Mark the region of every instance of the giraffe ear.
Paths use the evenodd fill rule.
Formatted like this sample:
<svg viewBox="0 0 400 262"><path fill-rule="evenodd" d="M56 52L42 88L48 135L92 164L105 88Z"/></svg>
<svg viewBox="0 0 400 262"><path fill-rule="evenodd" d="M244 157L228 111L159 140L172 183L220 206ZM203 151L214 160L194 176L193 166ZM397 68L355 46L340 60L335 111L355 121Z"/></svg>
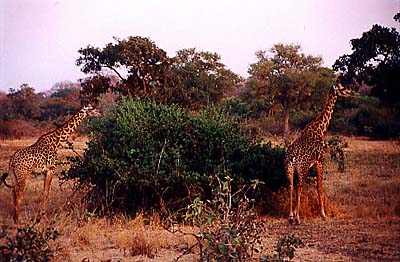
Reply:
<svg viewBox="0 0 400 262"><path fill-rule="evenodd" d="M354 93L352 89L342 86L340 83L338 83L336 88L337 88L336 92L337 92L339 96L346 97L354 97Z"/></svg>
<svg viewBox="0 0 400 262"><path fill-rule="evenodd" d="M84 109L87 110L93 110L94 108L89 102L88 104L84 105Z"/></svg>

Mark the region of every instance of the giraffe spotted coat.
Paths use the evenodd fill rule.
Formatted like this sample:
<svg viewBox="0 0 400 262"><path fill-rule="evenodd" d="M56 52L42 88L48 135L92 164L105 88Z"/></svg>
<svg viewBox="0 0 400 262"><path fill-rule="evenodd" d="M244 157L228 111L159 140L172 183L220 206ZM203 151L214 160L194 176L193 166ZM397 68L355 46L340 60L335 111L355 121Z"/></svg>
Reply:
<svg viewBox="0 0 400 262"><path fill-rule="evenodd" d="M69 120L59 128L49 133L42 136L33 144L25 148L20 149L16 151L10 160L9 168L13 181L12 186L13 190L14 210L13 218L15 223L18 223L20 213L20 209L27 180L31 174L36 173L41 174L45 174L44 185L44 195L42 205L42 210L46 210L50 187L54 172L58 159L57 150L63 143L67 141L69 135L76 130L76 129L85 117L95 115L99 115L99 112L90 105L83 107Z"/></svg>
<svg viewBox="0 0 400 262"><path fill-rule="evenodd" d="M290 208L289 221L291 224L295 218L297 223L300 223L300 218L299 214L301 194L303 184L309 169L313 166L315 166L317 173L317 187L321 216L325 219L324 199L322 186L323 170L323 160L325 151L327 147L323 140L323 138L330 122L336 101L338 96L349 97L353 96L352 91L338 84L333 86L329 91L326 100L325 105L322 111L313 121L308 124L301 134L287 149L284 162L285 173L289 181L289 200ZM293 210L294 177L296 173L298 180L296 191L296 200L295 207Z"/></svg>

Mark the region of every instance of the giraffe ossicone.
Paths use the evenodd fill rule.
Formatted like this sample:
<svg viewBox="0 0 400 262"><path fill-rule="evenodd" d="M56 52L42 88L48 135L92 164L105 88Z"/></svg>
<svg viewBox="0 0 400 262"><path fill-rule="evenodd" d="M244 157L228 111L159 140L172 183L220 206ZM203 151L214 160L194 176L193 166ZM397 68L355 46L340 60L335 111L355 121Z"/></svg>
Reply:
<svg viewBox="0 0 400 262"><path fill-rule="evenodd" d="M44 184L44 192L42 204L42 211L45 211L47 207L50 187L58 159L57 150L63 143L67 141L69 135L76 130L76 129L85 117L95 116L99 116L102 114L91 105L89 104L84 106L59 128L51 132L41 136L34 144L16 151L10 160L9 167L9 172L11 175L13 181L12 186L14 206L14 210L13 219L16 224L19 220L21 204L27 180L33 173L45 173Z"/></svg>
<svg viewBox="0 0 400 262"><path fill-rule="evenodd" d="M319 202L321 217L324 218L326 217L324 205L324 199L322 186L323 170L323 161L326 145L323 140L325 134L332 116L335 104L337 100L338 96L347 97L353 97L354 95L353 90L343 87L340 83L331 87L328 93L324 107L321 113L312 121L308 124L297 139L293 141L291 145L287 149L285 156L284 165L285 173L289 181L289 202L290 206L289 221L291 224L294 220L298 223L300 223L300 218L299 214L301 193L304 180L309 170L312 166L316 166L317 176L317 186ZM298 177L296 192L296 202L294 210L293 209L294 177L296 172Z"/></svg>

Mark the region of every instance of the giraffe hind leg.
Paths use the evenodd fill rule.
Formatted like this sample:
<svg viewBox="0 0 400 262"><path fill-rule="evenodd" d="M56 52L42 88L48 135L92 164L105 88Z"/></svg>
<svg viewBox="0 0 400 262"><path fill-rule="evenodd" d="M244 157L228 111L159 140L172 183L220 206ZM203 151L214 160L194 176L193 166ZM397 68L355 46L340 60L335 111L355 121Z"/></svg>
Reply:
<svg viewBox="0 0 400 262"><path fill-rule="evenodd" d="M289 183L289 203L290 209L289 218L288 216L289 223L293 223L294 218L293 207L293 200L294 182L294 170L292 165L290 164L286 164L285 170Z"/></svg>
<svg viewBox="0 0 400 262"><path fill-rule="evenodd" d="M29 174L24 175L23 173L20 177L22 178L18 180L16 185L14 185L13 192L14 208L13 219L15 224L18 224L19 222L20 213L21 209L21 205L25 188L26 182L26 178Z"/></svg>
<svg viewBox="0 0 400 262"><path fill-rule="evenodd" d="M298 179L296 189L296 203L294 211L294 219L298 225L299 223L300 225L300 210L301 196L304 178L308 171L301 168L300 167L297 171Z"/></svg>
<svg viewBox="0 0 400 262"><path fill-rule="evenodd" d="M51 166L45 175L44 184L44 192L42 204L41 213L44 214L46 210L48 205L48 201L51 184L54 173L54 167L52 167Z"/></svg>
<svg viewBox="0 0 400 262"><path fill-rule="evenodd" d="M324 206L324 197L322 184L323 174L323 163L319 161L318 160L315 164L316 169L317 173L317 184L318 194L321 216L324 219L326 219L326 216Z"/></svg>

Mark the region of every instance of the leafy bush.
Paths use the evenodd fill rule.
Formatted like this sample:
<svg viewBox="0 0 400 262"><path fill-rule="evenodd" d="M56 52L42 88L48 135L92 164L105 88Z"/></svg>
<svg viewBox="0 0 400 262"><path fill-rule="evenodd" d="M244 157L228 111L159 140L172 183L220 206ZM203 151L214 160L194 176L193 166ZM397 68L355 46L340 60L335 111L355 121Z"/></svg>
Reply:
<svg viewBox="0 0 400 262"><path fill-rule="evenodd" d="M60 234L52 227L48 227L41 230L38 229L35 224L17 228L17 233L15 237L10 236L7 232L7 226L3 225L2 231L0 238L6 238L6 244L0 246L0 261L50 261L54 256L55 251L51 246L51 242L55 240Z"/></svg>
<svg viewBox="0 0 400 262"><path fill-rule="evenodd" d="M200 261L247 261L254 258L255 253L260 253L262 246L261 235L265 230L261 221L257 219L257 214L253 206L254 199L249 199L246 194L252 188L257 187L258 183L256 180L252 185L243 186L235 192L232 189L232 180L229 176L222 179L216 178L217 184L213 191L213 199L204 203L200 198L196 198L187 208L185 215L185 220L193 223L198 229L197 233L192 234L198 242L194 245L199 247Z"/></svg>
<svg viewBox="0 0 400 262"><path fill-rule="evenodd" d="M234 181L227 175L223 180L218 177L211 180L216 185L213 190L213 196L211 200L204 201L197 197L185 210L183 217L187 222L191 222L197 230L193 232L187 232L178 227L174 227L176 218L172 216L168 221L167 229L173 233L180 233L184 235L190 235L194 237L196 241L193 245L187 247L182 254L174 261L178 261L184 255L190 252L195 248L199 248L199 261L267 261L276 262L291 261L294 257L296 248L303 246L301 239L291 235L280 239L271 254L266 253L267 249L263 244L262 235L266 233L263 222L259 219L254 205L255 199L249 199L249 193L262 184L257 180L233 190L232 185Z"/></svg>
<svg viewBox="0 0 400 262"><path fill-rule="evenodd" d="M20 120L4 121L0 120L0 137L4 139L5 138L19 138L28 136L35 135L38 133L33 124L29 122L24 120Z"/></svg>
<svg viewBox="0 0 400 262"><path fill-rule="evenodd" d="M328 143L330 150L330 158L337 163L338 167L338 171L343 173L345 170L345 150L348 146L347 142L345 142L343 138L338 136L333 136L328 142Z"/></svg>
<svg viewBox="0 0 400 262"><path fill-rule="evenodd" d="M352 120L353 124L356 126L358 135L365 135L373 138L380 139L386 139L392 137L398 137L400 134L400 124L398 120L399 113L397 113L392 109L381 106L383 105L368 104L364 104L360 106L360 107L358 112Z"/></svg>
<svg viewBox="0 0 400 262"><path fill-rule="evenodd" d="M236 97L231 97L233 98L227 99L224 103L224 107L226 111L230 114L235 115L242 117L245 117L250 114L249 110L248 106L249 107L247 103Z"/></svg>
<svg viewBox="0 0 400 262"><path fill-rule="evenodd" d="M121 105L104 117L91 122L92 139L89 143L83 159L76 158L74 163L68 174L69 178L77 178L80 184L90 184L95 186L89 195L96 208L120 208L126 211L135 211L141 208L160 208L165 211L170 208L174 209L182 207L198 196L209 198L212 193L208 181L210 175L230 173L234 179L240 183L258 178L270 185L284 184L278 181L284 179L282 164L283 165L284 150L280 148L272 148L271 144L254 143L244 136L238 124L232 121L224 114L212 109L195 114L177 107L158 104L154 102L144 102L128 98L122 100Z"/></svg>
<svg viewBox="0 0 400 262"><path fill-rule="evenodd" d="M293 235L289 235L278 240L276 247L273 253L273 254L268 255L264 255L260 260L262 262L279 262L292 261L292 258L293 260L295 254L296 248L301 247L303 244L301 239Z"/></svg>
<svg viewBox="0 0 400 262"><path fill-rule="evenodd" d="M357 135L366 136L377 139L386 139L400 136L400 125L398 120L400 113L397 109L385 106L379 99L368 96L360 96L355 99L338 99L329 127L329 130L335 133L345 135ZM303 129L308 123L314 119L317 114L308 112L299 112L294 115L291 121L292 124L295 129Z"/></svg>

